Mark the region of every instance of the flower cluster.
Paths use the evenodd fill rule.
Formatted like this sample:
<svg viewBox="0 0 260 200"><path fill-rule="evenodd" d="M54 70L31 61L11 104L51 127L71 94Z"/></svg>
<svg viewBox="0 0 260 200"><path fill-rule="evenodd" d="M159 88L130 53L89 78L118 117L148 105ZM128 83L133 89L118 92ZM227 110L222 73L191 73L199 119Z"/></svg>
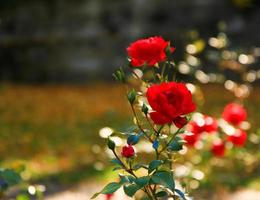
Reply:
<svg viewBox="0 0 260 200"><path fill-rule="evenodd" d="M116 71L113 75L119 81L125 84L127 91L127 98L133 114L133 118L134 126L124 131L114 131L108 138L108 148L112 151L114 158L112 161L115 165L114 170L119 170L119 180L108 184L100 192L95 194L93 198L100 194L105 194L107 199L113 198L112 194L122 187L126 195L130 197L142 198L156 200L161 198L168 199L186 199L186 195L183 188L177 187L176 180L174 174L173 155L178 153L183 149L183 145L187 143L187 146L196 147L199 142L203 142L205 135L213 136L214 140L211 140L210 147L210 151L217 156L224 156L227 143L231 143L235 146L244 146L247 136L241 124L246 120L246 111L241 105L234 103L228 105L224 108L222 119L218 120L210 116L196 113L192 114L196 109L196 105L193 100L191 92L185 83L176 81L176 68L171 58L175 48L171 46L170 42L165 40L161 37L151 37L139 40L133 43L127 48L130 76L121 68ZM152 160L141 153L140 146L144 146L151 149L153 156ZM122 141L123 145L116 145L115 141L116 137L124 138Z"/></svg>
<svg viewBox="0 0 260 200"><path fill-rule="evenodd" d="M107 199L113 198L112 194L121 187L123 187L125 194L130 197L136 196L137 191L143 191L140 193L149 199L156 200L162 197L167 198L180 198L185 199L185 193L175 186L175 182L172 165L173 160L172 155L182 149L184 141L181 137L184 131L184 127L188 122L189 115L196 110L196 106L192 98L192 95L184 83L175 80L170 78L168 73L171 69L175 73L173 62L171 60L171 56L175 49L170 44L170 42L165 40L161 37L150 37L150 38L138 40L130 45L127 50L130 69L132 73L128 77L122 67L113 74L115 78L130 87L129 80L133 76L136 81L141 85L138 90L129 88L127 92L127 97L134 116L134 127L126 131L117 131L112 133L108 138L108 147L112 152L115 158L112 161L116 166L114 170L119 170L124 173L119 173L119 181L110 183L100 192L95 194L93 198L100 194L105 194ZM150 161L139 152L137 145L142 142L149 145L154 153L154 159ZM118 147L114 141L114 137L126 137L126 142L122 147ZM146 73L150 73L153 77L145 78ZM143 163L137 163L137 157ZM139 69L139 73L135 72Z"/></svg>
<svg viewBox="0 0 260 200"><path fill-rule="evenodd" d="M212 143L210 148L212 153L216 156L225 156L226 146L229 141L236 147L241 147L245 145L247 137L247 134L241 125L246 119L247 113L243 106L239 104L235 103L231 103L226 105L222 114L222 118L218 120L210 116L204 115L197 117L188 124L188 133L184 134L184 139L188 146L196 146L200 142L202 142L206 135L214 135L214 139Z"/></svg>

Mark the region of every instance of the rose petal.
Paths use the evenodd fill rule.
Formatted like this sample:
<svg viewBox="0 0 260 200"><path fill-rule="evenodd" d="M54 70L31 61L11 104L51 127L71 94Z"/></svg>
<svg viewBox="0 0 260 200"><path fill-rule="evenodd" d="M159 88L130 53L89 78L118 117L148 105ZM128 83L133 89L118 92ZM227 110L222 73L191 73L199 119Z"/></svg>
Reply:
<svg viewBox="0 0 260 200"><path fill-rule="evenodd" d="M165 116L157 112L151 112L150 115L151 119L153 120L155 124L159 124L161 125L172 122L172 119L168 118Z"/></svg>

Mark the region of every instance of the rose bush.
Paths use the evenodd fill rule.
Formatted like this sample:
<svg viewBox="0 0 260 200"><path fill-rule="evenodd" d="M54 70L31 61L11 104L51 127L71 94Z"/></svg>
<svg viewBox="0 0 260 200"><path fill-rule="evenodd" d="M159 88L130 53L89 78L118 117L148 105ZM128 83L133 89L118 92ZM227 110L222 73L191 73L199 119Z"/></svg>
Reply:
<svg viewBox="0 0 260 200"><path fill-rule="evenodd" d="M127 196L132 197L140 195L147 199L157 200L160 198L177 198L186 199L185 192L182 192L182 188L176 186L174 175L172 162L173 162L172 156L182 149L184 142L181 137L184 131L184 127L188 122L189 114L195 111L196 106L192 99L192 95L184 83L176 82L175 77L171 80L165 72L166 69L170 70L173 66L171 59L171 55L174 51L174 47L170 47L170 42L165 40L161 37L150 37L150 38L138 40L130 45L127 49L131 71L133 76L138 80L142 87L137 91L128 87L127 96L131 109L133 113L135 126L128 131L116 131L111 134L108 139L108 147L112 152L115 158L111 161L116 165L114 169L121 171L118 181L110 183L92 197L93 198L100 194L110 195L122 187ZM137 146L139 142L147 142L153 150L155 156L147 163L143 163L145 160L140 157ZM129 87L127 80L129 79L123 69L121 68L114 73L114 77ZM150 71L154 75L149 79L144 79L136 73L136 67L144 67L143 73ZM114 137L121 137L125 138L126 144L121 147L121 152L118 152L118 147L114 141ZM143 162L137 163L137 158Z"/></svg>
<svg viewBox="0 0 260 200"><path fill-rule="evenodd" d="M174 52L174 48L170 46L170 42L165 40L161 37L152 37L139 40L131 44L127 49L129 61L128 66L132 73L128 77L122 67L114 73L114 77L126 85L127 91L127 96L133 115L134 126L128 130L120 131L114 131L108 138L108 147L112 152L115 158L111 161L115 164L114 170L120 170L118 181L109 183L100 192L93 195L93 198L100 194L112 194L122 187L126 195L130 197L137 197L137 199L148 199L157 200L161 198L168 199L186 199L185 189L175 185L182 185L183 179L177 179L173 163L175 161L172 157L178 155L185 145L192 149L199 148L210 155L218 157L225 157L226 153L234 147L241 147L246 144L247 134L240 126L246 119L247 113L243 107L235 103L231 103L225 107L221 119L199 113L192 113L196 110L196 106L193 100L191 89L184 83L176 81L176 68L170 54ZM149 145L153 153L153 159L146 163L138 149L139 141ZM116 137L124 138L123 142L123 146L120 151L113 139ZM135 85L131 87L133 76L136 81ZM177 180L180 184L176 184Z"/></svg>

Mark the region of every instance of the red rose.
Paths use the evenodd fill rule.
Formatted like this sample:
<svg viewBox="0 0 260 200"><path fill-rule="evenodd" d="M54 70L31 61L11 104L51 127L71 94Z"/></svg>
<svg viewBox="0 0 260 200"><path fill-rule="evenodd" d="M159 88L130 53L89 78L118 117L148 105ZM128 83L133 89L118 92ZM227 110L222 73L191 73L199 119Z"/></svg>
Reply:
<svg viewBox="0 0 260 200"><path fill-rule="evenodd" d="M130 145L127 145L123 147L121 153L122 156L128 158L130 158L134 156L135 154L134 148Z"/></svg>
<svg viewBox="0 0 260 200"><path fill-rule="evenodd" d="M162 37L150 37L150 38L138 40L130 45L127 49L127 51L128 55L131 60L131 65L135 67L139 67L145 64L152 66L159 62L167 60L166 59L166 48L169 44L169 41L165 41ZM170 49L171 53L175 50L172 46Z"/></svg>
<svg viewBox="0 0 260 200"><path fill-rule="evenodd" d="M106 200L110 200L113 196L115 194L106 194L105 197L106 195Z"/></svg>
<svg viewBox="0 0 260 200"><path fill-rule="evenodd" d="M247 135L245 131L238 129L237 129L234 134L228 136L228 140L232 142L235 146L244 146L245 143L247 138Z"/></svg>
<svg viewBox="0 0 260 200"><path fill-rule="evenodd" d="M194 146L198 140L199 138L199 136L198 135L191 132L189 133L184 134L184 140L185 140L187 145L190 146Z"/></svg>
<svg viewBox="0 0 260 200"><path fill-rule="evenodd" d="M183 83L170 82L168 83L163 83L149 87L146 94L148 102L154 111L149 114L151 118L155 124L164 124L174 122L177 127L181 127L187 123L185 119L180 117L196 110L196 106L193 102L191 93Z"/></svg>
<svg viewBox="0 0 260 200"><path fill-rule="evenodd" d="M203 118L199 119L200 120L190 122L189 125L188 129L192 132L196 134L200 134L204 132L212 133L213 132L217 131L218 127L218 125L217 120L212 117L205 115L204 114Z"/></svg>
<svg viewBox="0 0 260 200"><path fill-rule="evenodd" d="M211 151L214 155L220 157L224 156L225 152L225 146L224 142L220 141L222 140L216 140L218 141L214 141L212 146Z"/></svg>
<svg viewBox="0 0 260 200"><path fill-rule="evenodd" d="M247 118L247 113L243 106L240 105L235 103L231 103L225 106L225 107L222 115L223 119L230 123L234 125L238 125L239 124Z"/></svg>

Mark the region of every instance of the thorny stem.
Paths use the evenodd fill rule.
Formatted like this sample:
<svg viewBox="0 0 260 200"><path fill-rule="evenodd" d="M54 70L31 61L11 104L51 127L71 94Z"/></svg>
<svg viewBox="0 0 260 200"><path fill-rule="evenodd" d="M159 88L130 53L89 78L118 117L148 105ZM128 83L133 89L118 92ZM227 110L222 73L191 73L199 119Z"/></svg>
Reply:
<svg viewBox="0 0 260 200"><path fill-rule="evenodd" d="M147 115L147 113L145 116L150 126L154 131L156 133L157 137L159 136L160 132L155 129Z"/></svg>
<svg viewBox="0 0 260 200"><path fill-rule="evenodd" d="M135 110L133 105L131 103L131 108L133 112L134 116L136 119L137 126L139 127L139 128L144 134L151 143L155 142L150 138L150 137L144 130L140 124L140 123ZM157 197L155 195L155 190L152 189L151 185L149 185L147 189L145 186L145 192L147 193L148 197L152 199L153 200L157 200ZM147 119L150 125L156 133L159 137L159 132L153 127L151 123L147 116L146 114L146 119ZM157 148L156 150L156 155L157 159L159 158L159 154ZM131 170L130 170L131 172L133 171ZM152 195L150 193L151 191Z"/></svg>
<svg viewBox="0 0 260 200"><path fill-rule="evenodd" d="M145 131L140 124L140 123L135 110L132 104L131 103L131 108L135 118L136 118L136 122L138 127L143 133L150 142L153 143L154 142L151 138Z"/></svg>
<svg viewBox="0 0 260 200"><path fill-rule="evenodd" d="M118 160L122 166L126 171L127 172L132 175L136 178L138 177L134 174L134 173L131 168L129 169L122 161L118 156L115 151L116 150L112 150L112 151L114 155Z"/></svg>

